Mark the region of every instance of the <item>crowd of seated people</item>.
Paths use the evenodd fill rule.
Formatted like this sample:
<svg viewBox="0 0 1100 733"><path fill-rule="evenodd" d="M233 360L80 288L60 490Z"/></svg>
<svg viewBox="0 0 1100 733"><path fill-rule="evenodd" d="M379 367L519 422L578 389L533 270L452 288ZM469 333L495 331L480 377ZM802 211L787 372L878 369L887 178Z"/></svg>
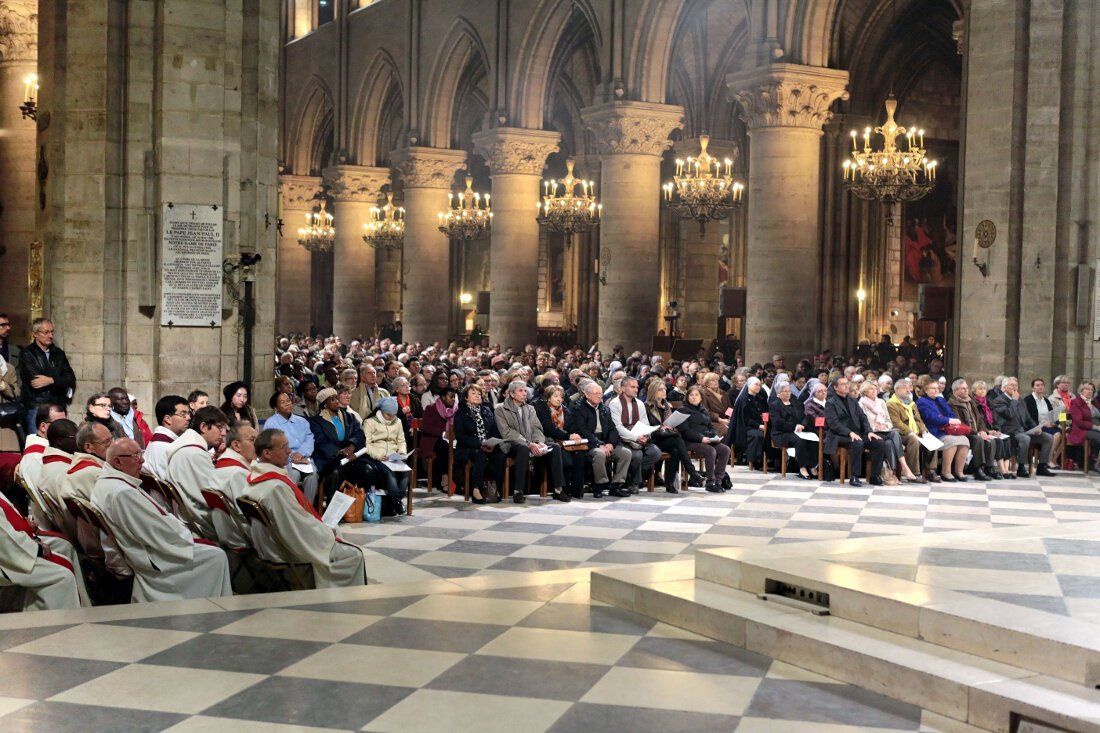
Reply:
<svg viewBox="0 0 1100 733"><path fill-rule="evenodd" d="M478 504L507 497L519 504L537 492L561 502L629 496L657 485L670 494L694 488L717 494L730 489L733 464L763 471L781 464L803 480L831 481L844 474L853 486L1014 479L1039 474L1088 460L1093 472L1100 452L1100 403L1089 381L1072 390L1068 377L1032 380L1025 395L1016 376L970 382L943 374L942 351L933 343L880 344L862 356L846 358L824 353L788 369L781 355L751 366L712 349L682 363L660 355L560 348L511 350L482 344L402 344L386 339L280 337L276 348L274 389L260 419L248 384L236 381L222 388L223 405L216 408L205 391L159 397L149 420L122 386L93 392L79 421L71 420L64 398L38 403L24 425L0 425L1 445L18 460L17 475L27 493L9 491L0 520L0 608L70 607L104 597L83 582L107 577L125 584L133 601L201 597L270 588L244 558L307 568L315 587L364 583L366 571L362 553L321 521L320 511L345 482L380 493L384 516L405 513L411 475L448 493L460 485ZM0 398L19 399L23 380L4 378ZM25 371L8 360L0 377Z"/></svg>

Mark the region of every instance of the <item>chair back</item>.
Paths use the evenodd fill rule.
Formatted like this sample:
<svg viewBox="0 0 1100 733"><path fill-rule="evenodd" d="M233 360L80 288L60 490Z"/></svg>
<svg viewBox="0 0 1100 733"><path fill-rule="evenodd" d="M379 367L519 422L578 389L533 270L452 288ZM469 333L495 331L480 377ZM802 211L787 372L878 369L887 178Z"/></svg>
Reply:
<svg viewBox="0 0 1100 733"><path fill-rule="evenodd" d="M37 490L33 489L22 475L20 465L16 464L14 478L17 485L28 495L30 502L34 505L35 509L39 516L47 518L50 522L52 526L56 528L60 526L57 519L45 505L41 496Z"/></svg>
<svg viewBox="0 0 1100 733"><path fill-rule="evenodd" d="M181 519L192 533L197 537L204 537L203 532L197 520L186 501L184 499L180 490L175 484L170 481L164 480L158 480L158 484L165 495L169 500L170 507L174 507L176 515Z"/></svg>
<svg viewBox="0 0 1100 733"><path fill-rule="evenodd" d="M207 504L212 510L225 512L233 522L241 536L246 539L250 536L246 526L248 520L224 492L218 489L203 489L202 494Z"/></svg>
<svg viewBox="0 0 1100 733"><path fill-rule="evenodd" d="M85 509L91 506L82 499L75 497L64 497L65 506L70 515L78 521L83 520L89 522L89 524L94 524L88 517Z"/></svg>
<svg viewBox="0 0 1100 733"><path fill-rule="evenodd" d="M250 522L256 522L263 526L268 534L278 547L281 554L291 564L298 562L273 521L265 508L255 499L248 497L238 497L236 502L242 513Z"/></svg>
<svg viewBox="0 0 1100 733"><path fill-rule="evenodd" d="M102 534L107 537L114 550L116 550L128 566L133 567L111 529L104 515L95 507L89 503L75 498L71 500L77 503L82 513L83 519ZM114 574L116 571L110 571Z"/></svg>

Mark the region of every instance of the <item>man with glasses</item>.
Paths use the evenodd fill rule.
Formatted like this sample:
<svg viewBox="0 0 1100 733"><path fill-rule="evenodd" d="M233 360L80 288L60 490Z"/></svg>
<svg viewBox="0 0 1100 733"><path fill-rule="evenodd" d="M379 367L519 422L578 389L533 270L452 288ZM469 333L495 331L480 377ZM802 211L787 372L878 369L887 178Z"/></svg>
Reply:
<svg viewBox="0 0 1100 733"><path fill-rule="evenodd" d="M191 420L191 426L168 448L167 477L179 490L198 526L202 537L213 540L217 538L211 512L202 495L202 489L215 488L214 465L210 451L223 447L228 429L228 422L224 413L217 407L207 406L196 411Z"/></svg>
<svg viewBox="0 0 1100 733"><path fill-rule="evenodd" d="M27 410L26 427L27 434L35 432L35 410L39 405L51 403L66 405L70 404L76 384L75 374L63 350L54 345L54 323L46 318L37 318L32 323L33 341L22 350L19 361L18 371L22 386L22 401Z"/></svg>
<svg viewBox="0 0 1100 733"><path fill-rule="evenodd" d="M112 435L106 427L98 423L84 423L79 428L76 435L77 450L74 454L72 464L61 481L58 492L62 500L73 497L88 501L91 496L91 491L103 466L107 451L113 439Z"/></svg>
<svg viewBox="0 0 1100 733"><path fill-rule="evenodd" d="M229 430L226 436L226 449L218 458L215 464L214 476L216 483L214 487L224 493L229 499L231 512L236 509L236 500L244 491L252 462L256 456L255 448L256 430L248 422L237 422ZM234 520L222 511L214 511L212 516L219 541L225 546L233 548L246 548L250 546L249 538L242 536Z"/></svg>
<svg viewBox="0 0 1100 733"><path fill-rule="evenodd" d="M168 395L161 398L155 405L154 412L157 422L157 426L147 447L144 458L144 470L162 480L167 480L168 451L173 442L188 429L192 414L186 398L178 395Z"/></svg>
<svg viewBox="0 0 1100 733"><path fill-rule="evenodd" d="M227 557L222 549L195 539L178 518L162 509L141 490L140 472L143 464L142 451L132 439L124 438L116 441L107 452L107 462L92 492L91 504L102 513L134 575L132 602L142 602L225 596L232 595Z"/></svg>

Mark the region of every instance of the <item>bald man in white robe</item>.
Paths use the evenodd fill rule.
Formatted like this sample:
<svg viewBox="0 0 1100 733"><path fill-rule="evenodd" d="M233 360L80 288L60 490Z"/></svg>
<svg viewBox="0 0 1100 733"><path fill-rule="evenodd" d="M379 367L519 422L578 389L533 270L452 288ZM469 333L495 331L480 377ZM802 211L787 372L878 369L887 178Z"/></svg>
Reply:
<svg viewBox="0 0 1100 733"><path fill-rule="evenodd" d="M256 430L250 425L244 424L232 428L227 435L228 447L216 461L214 473L216 488L225 494L230 503L229 510L233 511L247 531L249 526L236 504L236 500L246 488L250 470L249 466L255 457L254 441L257 435ZM223 511L214 511L213 519L219 541L225 546L233 548L247 548L252 546L248 535L243 536L236 522Z"/></svg>
<svg viewBox="0 0 1100 733"><path fill-rule="evenodd" d="M259 524L252 525L252 540L260 556L270 561L281 562L307 563L312 566L316 588L323 588L365 585L367 581L364 554L359 546L341 540L333 529L324 524L314 508L285 470L290 458L289 440L281 430L269 429L260 433L256 440L257 462L253 464L244 496L255 500L265 509L290 553L290 557L285 556L276 540Z"/></svg>
<svg viewBox="0 0 1100 733"><path fill-rule="evenodd" d="M165 511L141 490L140 472L142 464L141 451L132 439L121 439L112 444L108 452L107 464L92 492L92 505L103 514L121 552L133 570L135 578L132 602L142 602L232 595L227 556L221 548L194 538L181 520Z"/></svg>

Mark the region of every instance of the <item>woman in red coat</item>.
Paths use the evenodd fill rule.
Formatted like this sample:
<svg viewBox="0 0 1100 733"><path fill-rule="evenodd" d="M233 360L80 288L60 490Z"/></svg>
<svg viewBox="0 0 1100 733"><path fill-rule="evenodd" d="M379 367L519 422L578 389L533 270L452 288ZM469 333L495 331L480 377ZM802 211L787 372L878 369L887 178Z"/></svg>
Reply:
<svg viewBox="0 0 1100 733"><path fill-rule="evenodd" d="M1070 401L1069 411L1070 425L1067 441L1071 445L1083 445L1086 439L1090 446L1090 460L1093 472L1100 475L1100 428L1100 409L1093 405L1092 401L1095 394L1095 386L1088 381L1080 385L1077 391L1077 396Z"/></svg>

